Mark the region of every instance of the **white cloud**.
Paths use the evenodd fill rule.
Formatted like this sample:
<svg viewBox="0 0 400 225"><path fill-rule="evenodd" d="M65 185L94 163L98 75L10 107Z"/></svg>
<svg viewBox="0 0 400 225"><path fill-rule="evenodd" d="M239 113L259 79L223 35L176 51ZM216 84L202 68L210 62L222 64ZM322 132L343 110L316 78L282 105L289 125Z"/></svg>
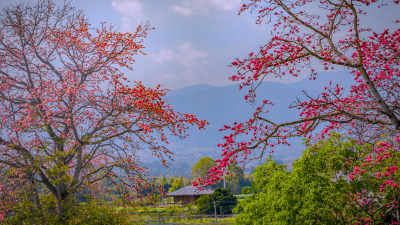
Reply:
<svg viewBox="0 0 400 225"><path fill-rule="evenodd" d="M111 5L115 11L122 15L121 18L121 31L124 32L131 31L131 32L135 31L136 27L143 22L144 18L143 12L144 6L140 1L136 0L112 0Z"/></svg>
<svg viewBox="0 0 400 225"><path fill-rule="evenodd" d="M209 73L206 66L208 63L207 59L209 55L205 52L195 49L190 42L185 42L178 46L177 52L170 49L162 49L156 54L152 54L150 55L156 63L161 64L158 68L172 67L178 70L180 72L172 72L170 69L164 70L158 75L158 79L164 83L188 83L186 84L195 83L201 81L204 83L203 79L209 75Z"/></svg>
<svg viewBox="0 0 400 225"><path fill-rule="evenodd" d="M195 67L203 65L207 63L206 57L208 56L207 53L201 51L195 50L190 42L186 42L179 46L179 50L182 52L177 57L177 58L181 64L187 68L187 70L191 70Z"/></svg>
<svg viewBox="0 0 400 225"><path fill-rule="evenodd" d="M176 13L181 14L187 16L193 14L193 11L191 9L179 6L173 6L173 9Z"/></svg>
<svg viewBox="0 0 400 225"><path fill-rule="evenodd" d="M191 15L197 13L201 13L208 12L212 10L221 10L223 11L240 10L241 0L181 0L180 4L172 6L173 11L179 14L185 15L186 16Z"/></svg>
<svg viewBox="0 0 400 225"><path fill-rule="evenodd" d="M240 5L241 5L241 1L239 0L211 0L212 5L213 4L220 9L226 11L234 10L238 10Z"/></svg>
<svg viewBox="0 0 400 225"><path fill-rule="evenodd" d="M159 53L154 55L152 55L156 62L158 63L162 63L166 62L171 61L175 58L176 58L176 53L173 51L169 49L161 49Z"/></svg>
<svg viewBox="0 0 400 225"><path fill-rule="evenodd" d="M178 46L179 52L177 53L172 50L168 49L162 49L156 54L152 54L152 56L155 60L156 62L161 63L167 62L175 60L176 62L177 63L186 68L187 71L199 66L207 63L206 59L208 55L207 53L194 49L191 43L189 42L185 42Z"/></svg>

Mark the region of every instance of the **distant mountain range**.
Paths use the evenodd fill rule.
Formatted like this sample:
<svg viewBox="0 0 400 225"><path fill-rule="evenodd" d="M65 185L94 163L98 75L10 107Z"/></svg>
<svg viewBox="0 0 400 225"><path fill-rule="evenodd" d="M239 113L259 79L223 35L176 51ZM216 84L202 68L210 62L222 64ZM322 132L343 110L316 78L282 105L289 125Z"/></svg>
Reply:
<svg viewBox="0 0 400 225"><path fill-rule="evenodd" d="M322 91L324 87L329 85L330 80L348 87L353 83L352 78L349 74L343 71L335 73L320 73L316 80L310 80L306 78L296 83L289 84L285 84L273 82L264 82L258 88L257 93L256 104L248 104L244 99L247 89L243 88L240 92L238 84L227 86L217 87L204 84L191 86L176 90L170 92L167 96L168 101L174 109L186 113L195 114L198 118L208 120L210 124L205 130L198 130L192 129L188 131L189 137L185 139L170 138L170 143L169 148L175 153L173 162L169 162L170 168L163 167L159 161L150 156L142 155L142 160L144 164L150 168L150 173L157 175L164 174L178 176L182 175L186 176L190 176L192 166L201 158L208 156L216 159L221 153L221 149L217 148L217 143L223 143L222 137L228 133L219 131L224 124L231 125L234 121L243 122L250 118L261 101L265 99L272 101L275 105L269 109L268 118L274 121L281 122L290 121L298 118L299 111L287 108L297 98L305 99L303 90L312 96L316 96ZM289 165L297 158L301 155L303 148L300 139L295 139L291 141L291 146L284 146L276 148L273 158ZM259 160L245 166L252 170L257 164L264 163Z"/></svg>

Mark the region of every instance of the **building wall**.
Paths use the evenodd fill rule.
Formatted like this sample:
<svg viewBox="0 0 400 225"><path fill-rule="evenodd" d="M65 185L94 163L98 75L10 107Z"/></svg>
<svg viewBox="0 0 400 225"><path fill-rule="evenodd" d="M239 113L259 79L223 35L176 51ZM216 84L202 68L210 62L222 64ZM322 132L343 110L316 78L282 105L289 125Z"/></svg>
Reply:
<svg viewBox="0 0 400 225"><path fill-rule="evenodd" d="M174 196L174 203L178 203L182 202L184 205L190 203L192 203L200 197L200 195L194 195L190 196Z"/></svg>

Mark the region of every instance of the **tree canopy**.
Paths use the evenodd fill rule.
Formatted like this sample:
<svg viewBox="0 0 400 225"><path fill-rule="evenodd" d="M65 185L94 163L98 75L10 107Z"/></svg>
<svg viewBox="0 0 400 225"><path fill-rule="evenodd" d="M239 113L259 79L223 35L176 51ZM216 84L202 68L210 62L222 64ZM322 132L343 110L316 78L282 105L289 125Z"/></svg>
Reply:
<svg viewBox="0 0 400 225"><path fill-rule="evenodd" d="M207 176L208 175L207 171L217 165L217 164L214 159L213 159L209 157L202 157L192 168L192 174L193 178L203 178Z"/></svg>
<svg viewBox="0 0 400 225"><path fill-rule="evenodd" d="M147 169L140 166L137 153L144 150L159 158L164 165L167 159L172 157L172 152L166 147L168 134L184 138L186 129L193 125L201 129L208 122L198 119L193 115L180 113L173 110L165 100L166 90L159 86L150 89L139 82L129 83L122 69L132 69L135 55L144 54L142 42L151 28L148 23L139 25L134 33L121 33L112 25L104 23L98 28L92 27L83 12L77 10L67 2L59 6L50 0L40 0L34 5L23 4L3 9L0 18L0 175L1 215L0 220L11 213L16 213L16 208L22 201L29 202L41 217L54 214L59 216L60 221L66 221L69 205L83 189L93 194L101 187L97 185L101 180L109 183L102 187L115 186L125 202L136 200L141 190L152 185L152 180L146 177ZM47 205L43 193L55 199L57 209ZM47 207L55 213L42 212Z"/></svg>
<svg viewBox="0 0 400 225"><path fill-rule="evenodd" d="M334 130L346 126L348 132L351 136L358 125L363 127L363 136L373 136L374 151L365 156L370 160L362 164L353 166L349 179L357 179L372 167L380 165L384 167L386 177L394 175L399 168L391 163L392 154L390 149L398 149L400 140L399 82L400 70L400 29L396 20L390 26L377 28L364 21L372 10L387 7L399 7L399 1L361 1L333 0L307 1L299 0L291 1L269 0L265 1L249 0L243 4L240 13L248 12L256 14L256 23L262 25L268 24L272 26L271 34L260 48L243 59L236 59L230 66L237 68L237 73L229 77L232 81L241 82L240 89L247 89L244 99L256 105L254 113L247 122L236 122L231 125L225 125L223 129L231 132L219 146L223 151L218 165L210 170L210 177L195 184L208 185L219 181L226 172L228 165L237 163L243 160L259 158L274 151L274 147L290 144L290 138L296 137L315 138L325 138ZM318 79L316 64L325 70L332 71L339 67L354 79L354 84L346 90L333 76L331 81L319 95L312 96L306 92L303 98L296 98L290 107L300 111L299 116L296 120L280 122L269 120L267 111L274 103L267 99L255 102L257 90L262 82L269 77L297 76L308 73L311 80ZM381 183L382 191L390 190L393 185L397 187L398 183L393 180L379 180L379 175L375 177ZM386 135L390 133L392 138L382 139L375 133L382 130ZM383 19L384 14L374 15L375 20ZM399 202L393 202L389 208L395 206ZM398 215L396 221L400 222Z"/></svg>
<svg viewBox="0 0 400 225"><path fill-rule="evenodd" d="M220 188L216 188L213 194L208 195L208 194L202 196L194 202L198 207L198 213L201 214L214 214L216 210L217 215L218 214L232 214L232 210L234 209L237 204L237 198L231 193L230 189Z"/></svg>
<svg viewBox="0 0 400 225"><path fill-rule="evenodd" d="M359 145L355 140L343 137L336 133L327 139L310 146L306 149L300 159L295 161L291 172L287 171L285 165L278 165L268 158L264 165L256 167L251 197L239 203L234 212L241 212L237 219L237 223L252 224L353 224L360 222L371 224L396 224L398 212L397 206L399 190L397 186L392 186L383 192L381 183L390 180L398 183L399 173L390 178L374 179L377 173L385 169L385 165L379 165L372 167L367 171L362 172L363 176L353 180L349 179L355 166L360 166L368 161L367 155L374 151L374 146L370 144ZM397 164L400 156L396 150L391 161Z"/></svg>

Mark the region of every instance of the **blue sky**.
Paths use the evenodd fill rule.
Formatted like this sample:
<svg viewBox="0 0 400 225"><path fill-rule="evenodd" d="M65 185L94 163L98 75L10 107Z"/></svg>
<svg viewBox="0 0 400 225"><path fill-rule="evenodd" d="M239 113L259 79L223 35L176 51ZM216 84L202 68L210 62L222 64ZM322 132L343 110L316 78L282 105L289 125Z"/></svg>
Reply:
<svg viewBox="0 0 400 225"><path fill-rule="evenodd" d="M98 26L102 20L114 24L124 32L129 31L133 32L140 23L148 21L156 29L151 31L144 43L147 56L138 56L133 71L126 71L129 80L142 80L146 85L153 86L163 84L170 89L175 89L196 84L208 84L216 86L233 84L228 78L235 70L226 66L237 57L245 57L251 50L256 50L265 38L267 27L255 25L252 15L246 14L238 16L238 12L241 6L241 0L78 0L72 0L72 5L78 9L83 10L93 25ZM1 0L1 7L12 5L23 1L9 0ZM35 3L37 1L33 0L27 2Z"/></svg>
<svg viewBox="0 0 400 225"><path fill-rule="evenodd" d="M260 45L268 39L269 33L269 25L255 25L253 15L247 13L237 16L241 5L241 0L71 0L72 4L78 9L83 10L93 25L98 26L102 20L114 24L124 32L134 32L138 24L148 21L156 29L151 31L144 43L146 47L145 51L148 55L138 57L133 71L126 71L127 77L131 80L139 80L150 86L161 84L170 89L175 89L196 84L207 84L217 86L222 86L232 84L228 77L235 73L235 69L226 66L237 57L242 58L252 51L256 51ZM35 3L37 0L1 0L0 7L8 6L14 3L23 2ZM300 78L289 77L283 80L274 80L285 83L297 82ZM395 14L400 11L398 8L385 11L386 15ZM373 16L368 19L378 27L382 24L376 21Z"/></svg>
<svg viewBox="0 0 400 225"><path fill-rule="evenodd" d="M208 84L218 86L232 84L228 77L235 71L226 66L237 57L245 56L251 49L255 49L262 43L265 27L255 25L250 15L237 16L241 4L240 0L170 0L166 1L154 0L114 0L112 1L104 1L104 8L108 4L109 9L114 14L112 18L122 31L133 31L138 24L143 21L149 21L156 29L150 32L145 44L148 55L137 59L137 64L132 75L134 79L141 80L151 86L161 82L168 88L173 89L196 84ZM96 12L88 7L82 6L90 18L96 18ZM95 20L101 20L98 16Z"/></svg>

